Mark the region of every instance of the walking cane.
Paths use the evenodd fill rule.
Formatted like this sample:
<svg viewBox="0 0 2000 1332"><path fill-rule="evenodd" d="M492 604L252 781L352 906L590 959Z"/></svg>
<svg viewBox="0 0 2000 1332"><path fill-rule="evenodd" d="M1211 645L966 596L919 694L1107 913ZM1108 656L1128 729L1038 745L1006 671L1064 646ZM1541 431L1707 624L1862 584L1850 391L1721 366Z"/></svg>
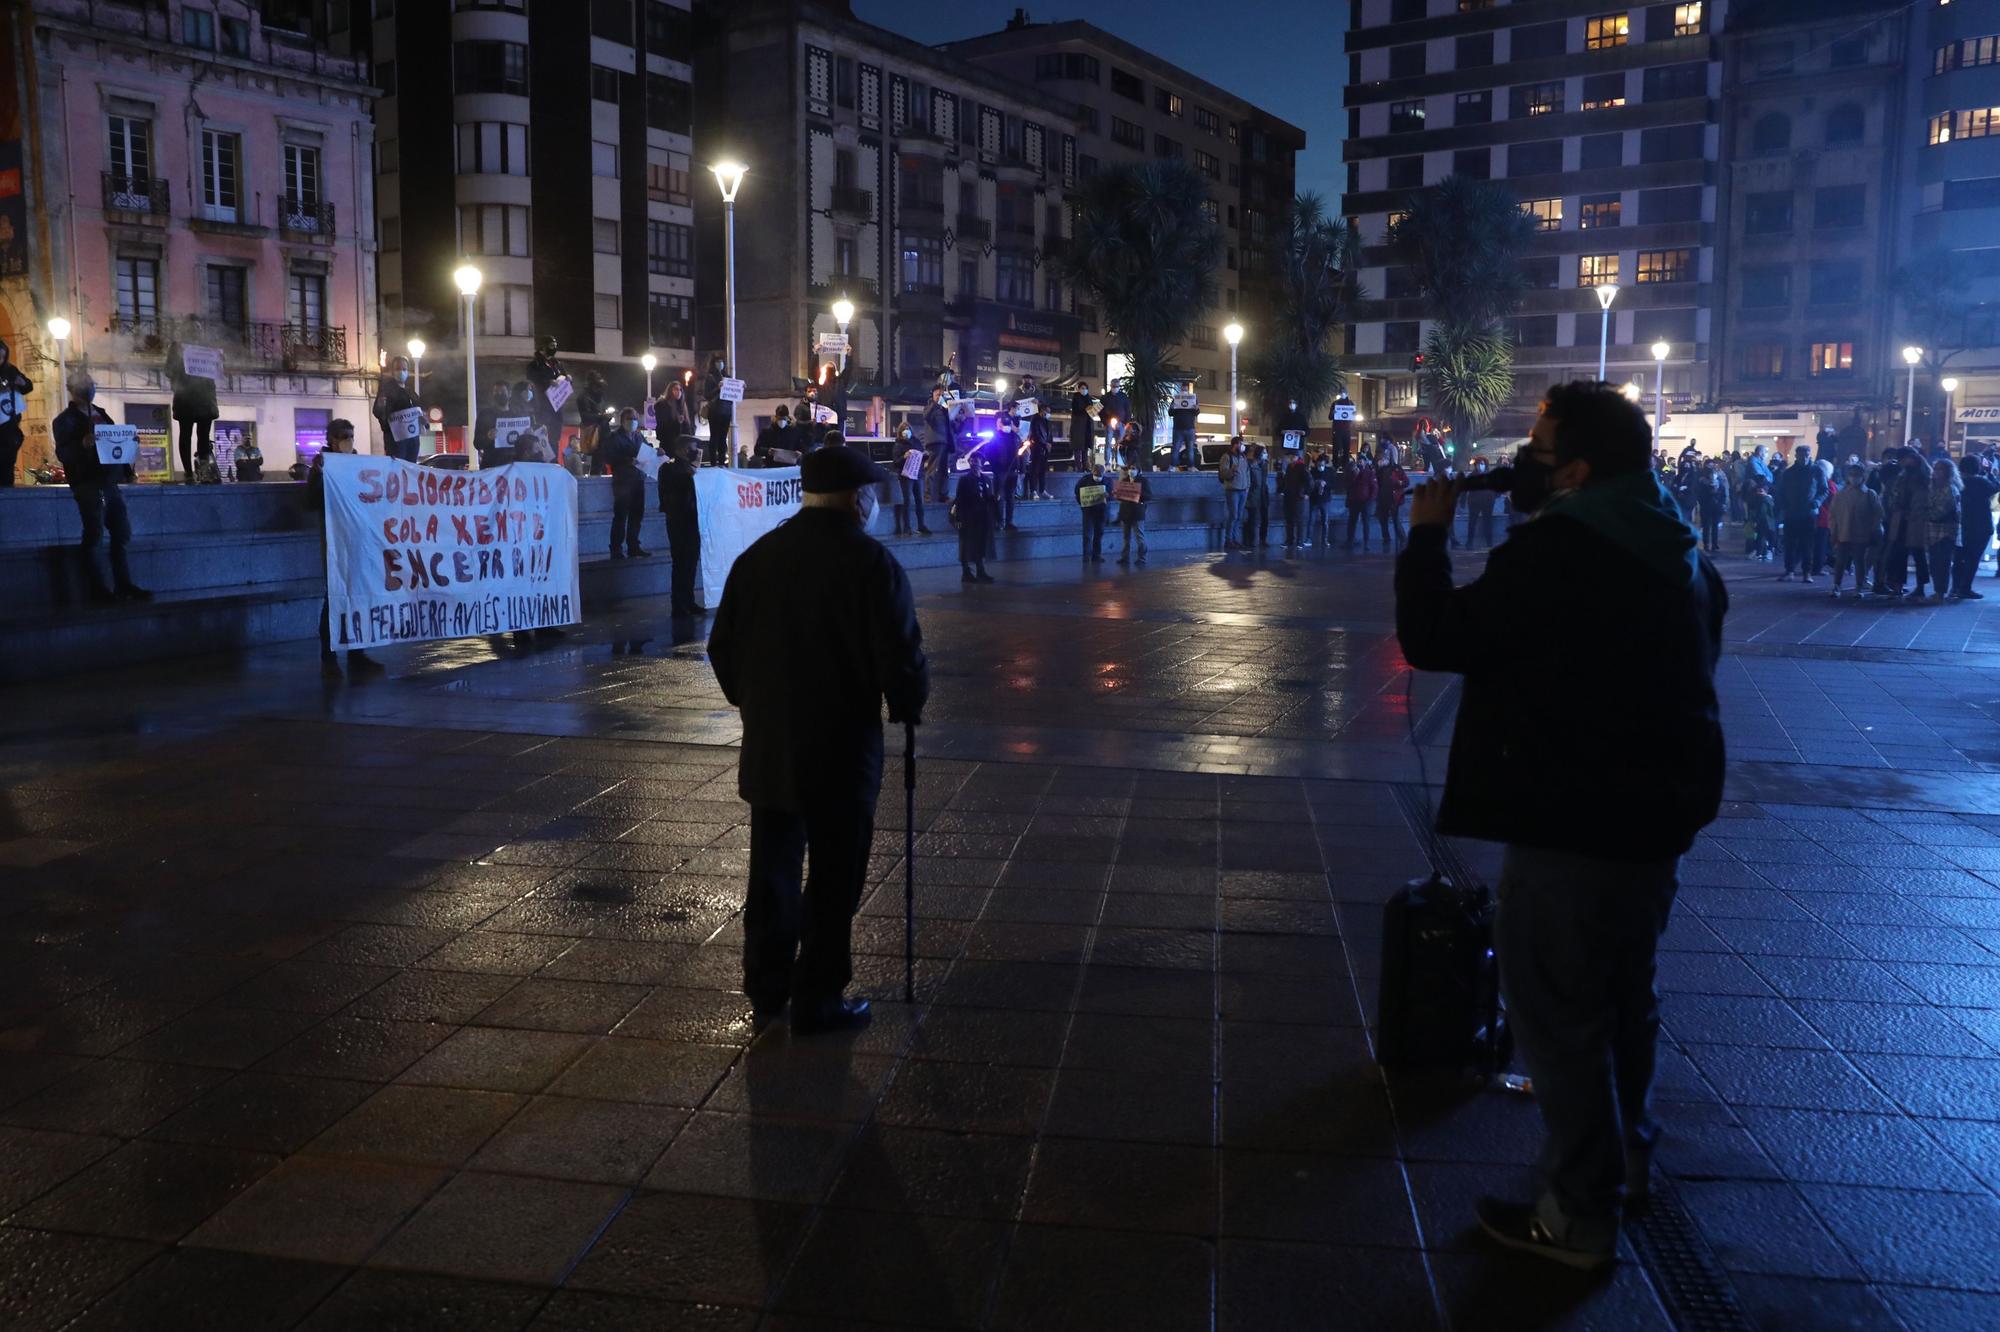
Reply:
<svg viewBox="0 0 2000 1332"><path fill-rule="evenodd" d="M906 947L905 954L905 1003L914 1003L914 857L915 837L914 828L916 781L914 758L916 739L916 726L914 722L906 722L906 738L904 784L906 797L905 898Z"/></svg>

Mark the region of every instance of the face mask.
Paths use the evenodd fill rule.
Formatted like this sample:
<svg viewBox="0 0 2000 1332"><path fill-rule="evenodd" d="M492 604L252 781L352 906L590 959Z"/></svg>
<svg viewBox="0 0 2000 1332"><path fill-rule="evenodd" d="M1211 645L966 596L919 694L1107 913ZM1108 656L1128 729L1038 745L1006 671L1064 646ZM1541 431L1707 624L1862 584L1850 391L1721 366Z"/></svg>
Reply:
<svg viewBox="0 0 2000 1332"><path fill-rule="evenodd" d="M859 491L860 527L865 532L872 528L879 506L878 497L872 486Z"/></svg>
<svg viewBox="0 0 2000 1332"><path fill-rule="evenodd" d="M83 397L86 402L94 402L96 394L96 386L93 384L86 388Z"/></svg>
<svg viewBox="0 0 2000 1332"><path fill-rule="evenodd" d="M408 372L399 370L396 377L399 384L406 383L410 377Z"/></svg>
<svg viewBox="0 0 2000 1332"><path fill-rule="evenodd" d="M1511 506L1521 513L1534 513L1554 494L1555 466L1535 458L1524 448L1516 458L1513 471L1513 482L1509 497Z"/></svg>

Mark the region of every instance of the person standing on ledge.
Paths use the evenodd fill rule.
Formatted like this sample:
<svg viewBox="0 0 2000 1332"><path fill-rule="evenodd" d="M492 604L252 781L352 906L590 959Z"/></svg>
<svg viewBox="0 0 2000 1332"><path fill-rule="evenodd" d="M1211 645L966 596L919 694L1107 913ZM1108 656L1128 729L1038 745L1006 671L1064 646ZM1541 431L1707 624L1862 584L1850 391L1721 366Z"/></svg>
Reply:
<svg viewBox="0 0 2000 1332"><path fill-rule="evenodd" d="M212 461L211 430L219 415L216 385L214 379L188 374L185 364L182 345L177 341L169 347L164 366L172 392L171 412L178 429L178 448L184 482L192 485L197 479L196 463Z"/></svg>
<svg viewBox="0 0 2000 1332"><path fill-rule="evenodd" d="M21 421L25 411L27 397L33 390L33 381L12 362L10 346L0 339L0 487L9 488L15 486L15 468L24 437Z"/></svg>
<svg viewBox="0 0 2000 1332"><path fill-rule="evenodd" d="M79 368L68 377L69 406L50 423L54 446L79 512L82 531L78 553L93 601L151 601L152 594L132 581L126 556L132 529L118 483L130 477L131 468L121 464L106 465L98 458L95 427L112 424L109 416L94 404L96 385L88 372ZM108 585L97 565L95 549L108 530L112 580Z"/></svg>
<svg viewBox="0 0 2000 1332"><path fill-rule="evenodd" d="M618 413L615 427L601 436L597 447L610 473L612 492L612 514L610 532L610 559L645 558L649 553L640 546L644 511L644 475L638 461L643 442L638 429L636 411L627 406Z"/></svg>
<svg viewBox="0 0 2000 1332"><path fill-rule="evenodd" d="M694 441L691 435L677 435L666 447L666 460L662 463L657 480L658 501L665 520L671 564L671 616L688 619L698 614L693 590L700 552L696 474L692 453Z"/></svg>
<svg viewBox="0 0 2000 1332"><path fill-rule="evenodd" d="M1546 1127L1535 1201L1479 1200L1480 1225L1498 1243L1583 1269L1612 1263L1623 1214L1645 1201L1658 1128L1649 1110L1659 1018L1654 983L1656 950L1677 892L1677 861L1720 809L1725 757L1714 678L1728 596L1650 465L1651 432L1643 412L1610 383L1578 382L1551 388L1514 470L1511 506L1532 516L1493 551L1480 578L1454 588L1446 541L1459 483L1434 481L1418 489L1395 581L1397 639L1412 668L1461 674L1465 681L1437 823L1438 833L1504 843L1494 941L1506 1009Z"/></svg>
<svg viewBox="0 0 2000 1332"><path fill-rule="evenodd" d="M909 582L896 559L864 530L875 490L889 479L861 450L835 443L801 459L803 506L798 515L752 543L736 561L727 578L709 641L709 657L725 696L743 713L738 792L751 805L751 850L744 920L744 990L760 1020L773 1021L790 1002L792 1029L799 1034L856 1028L870 1020L868 1002L843 994L852 977L850 925L863 891L884 764L882 702L892 723L918 724L928 696L928 671ZM802 869L810 849L810 883Z"/></svg>

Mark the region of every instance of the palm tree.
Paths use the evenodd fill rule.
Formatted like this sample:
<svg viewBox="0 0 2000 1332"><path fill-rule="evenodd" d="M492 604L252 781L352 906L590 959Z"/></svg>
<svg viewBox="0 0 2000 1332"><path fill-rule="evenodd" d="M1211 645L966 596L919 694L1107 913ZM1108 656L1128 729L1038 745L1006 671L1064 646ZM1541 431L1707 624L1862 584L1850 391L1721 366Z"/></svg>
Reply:
<svg viewBox="0 0 2000 1332"><path fill-rule="evenodd" d="M1268 419L1275 419L1285 402L1294 399L1309 418L1346 386L1331 336L1344 323L1350 302L1366 298L1355 277L1359 267L1359 236L1349 227L1329 216L1324 202L1317 194L1299 194L1282 211L1274 250L1277 299L1271 310L1271 327L1259 330L1249 372L1258 386Z"/></svg>
<svg viewBox="0 0 2000 1332"><path fill-rule="evenodd" d="M1412 200L1410 210L1391 229L1388 241L1397 258L1411 270L1432 325L1427 341L1425 374L1433 400L1461 440L1468 440L1491 421L1513 389L1513 344L1498 322L1515 310L1526 284L1519 260L1534 233L1534 223L1505 188L1489 181L1454 174Z"/></svg>
<svg viewBox="0 0 2000 1332"><path fill-rule="evenodd" d="M1101 311L1108 334L1130 359L1129 390L1141 432L1148 441L1168 384L1178 377L1170 357L1216 300L1213 274L1221 254L1221 232L1203 213L1208 181L1198 170L1182 161L1152 161L1107 169L1085 181L1073 197L1074 231L1057 268L1062 278L1080 288Z"/></svg>

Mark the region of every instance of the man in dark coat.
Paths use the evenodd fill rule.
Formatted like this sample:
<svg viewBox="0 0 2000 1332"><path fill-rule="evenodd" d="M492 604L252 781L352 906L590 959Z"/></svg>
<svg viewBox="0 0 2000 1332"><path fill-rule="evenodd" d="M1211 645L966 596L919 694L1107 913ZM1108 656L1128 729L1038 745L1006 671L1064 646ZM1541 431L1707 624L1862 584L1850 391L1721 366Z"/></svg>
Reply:
<svg viewBox="0 0 2000 1332"><path fill-rule="evenodd" d="M405 439L397 439L394 434L394 422L398 415L420 405L408 387L410 372L406 358L399 356L394 358L380 376L377 393L372 406L372 413L381 430L387 456L411 462L418 462L421 432L414 433ZM185 454L185 435L182 448Z"/></svg>
<svg viewBox="0 0 2000 1332"><path fill-rule="evenodd" d="M671 615L687 617L697 613L694 597L694 581L698 566L700 543L691 436L679 436L666 449L667 456L660 469L657 485L660 509L665 519L671 563Z"/></svg>
<svg viewBox="0 0 2000 1332"><path fill-rule="evenodd" d="M888 478L858 449L836 443L801 460L803 507L799 515L750 544L730 570L710 636L709 655L719 683L744 720L738 790L751 807L750 873L743 923L745 991L761 1018L774 1018L790 1000L792 1030L805 1033L861 1026L868 1020L868 1003L843 997L852 975L849 928L865 884L884 759L881 707L886 698L890 722L917 724L928 695L928 673L909 583L895 557L863 530L864 498ZM804 883L802 865L810 849L811 882Z"/></svg>
<svg viewBox="0 0 2000 1332"><path fill-rule="evenodd" d="M503 383L495 386L488 404L479 411L474 437L481 469L497 466L513 461L512 446L503 440L496 440L498 420L509 416L512 399L509 387Z"/></svg>
<svg viewBox="0 0 2000 1332"><path fill-rule="evenodd" d="M598 447L611 476L613 509L610 532L610 558L643 558L649 554L640 545L640 530L643 522L644 476L638 462L643 441L638 431L636 413L630 407L620 410L616 427L602 436Z"/></svg>
<svg viewBox="0 0 2000 1332"><path fill-rule="evenodd" d="M50 424L57 459L61 464L82 522L79 557L93 601L150 601L152 594L132 581L126 551L132 530L118 483L130 478L131 469L124 465L107 465L98 460L95 427L112 424L109 415L94 405L96 385L87 370L72 371L69 381L70 404ZM108 530L112 579L108 584L97 566L95 549Z"/></svg>
<svg viewBox="0 0 2000 1332"><path fill-rule="evenodd" d="M33 392L33 381L12 362L10 346L0 339L0 487L14 487L18 455L25 439L21 423L28 395Z"/></svg>
<svg viewBox="0 0 2000 1332"><path fill-rule="evenodd" d="M734 467L738 460L728 455L732 445L731 434L735 404L720 397L724 380L730 377L721 355L714 355L704 376L701 410L709 424L710 434L703 460L711 465L726 464Z"/></svg>
<svg viewBox="0 0 2000 1332"><path fill-rule="evenodd" d="M1396 577L1398 642L1413 668L1463 674L1464 688L1438 820L1439 833L1504 843L1495 942L1509 1018L1547 1128L1540 1197L1533 1204L1481 1199L1479 1222L1500 1243L1584 1268L1612 1262L1624 1203L1644 1195L1657 1128L1648 1108L1658 1022L1654 956L1677 890L1677 861L1720 808L1725 759L1714 678L1727 599L1723 584L1649 466L1651 431L1641 410L1610 385L1581 382L1551 388L1514 472L1513 508L1533 515L1493 551L1480 578L1455 589L1444 539L1459 487L1447 480L1420 489Z"/></svg>
<svg viewBox="0 0 2000 1332"><path fill-rule="evenodd" d="M1795 450L1794 463L1778 476L1774 493L1783 527L1785 569L1777 581L1790 581L1795 567L1804 583L1813 583L1813 546L1818 515L1829 494L1829 484L1822 469L1813 464L1811 446L1801 445Z"/></svg>
<svg viewBox="0 0 2000 1332"><path fill-rule="evenodd" d="M524 370L525 381L533 388L532 415L535 423L546 431L551 448L559 450L561 446L564 410L568 404L566 398L560 407L552 403L550 395L559 380L569 379L569 374L557 357L558 343L553 336L545 336L539 340L535 354Z"/></svg>
<svg viewBox="0 0 2000 1332"><path fill-rule="evenodd" d="M966 470L958 474L953 500L952 516L958 527L958 550L964 583L989 583L995 581L984 566L992 540L996 515L995 482L987 467L987 456L985 450L972 450Z"/></svg>

